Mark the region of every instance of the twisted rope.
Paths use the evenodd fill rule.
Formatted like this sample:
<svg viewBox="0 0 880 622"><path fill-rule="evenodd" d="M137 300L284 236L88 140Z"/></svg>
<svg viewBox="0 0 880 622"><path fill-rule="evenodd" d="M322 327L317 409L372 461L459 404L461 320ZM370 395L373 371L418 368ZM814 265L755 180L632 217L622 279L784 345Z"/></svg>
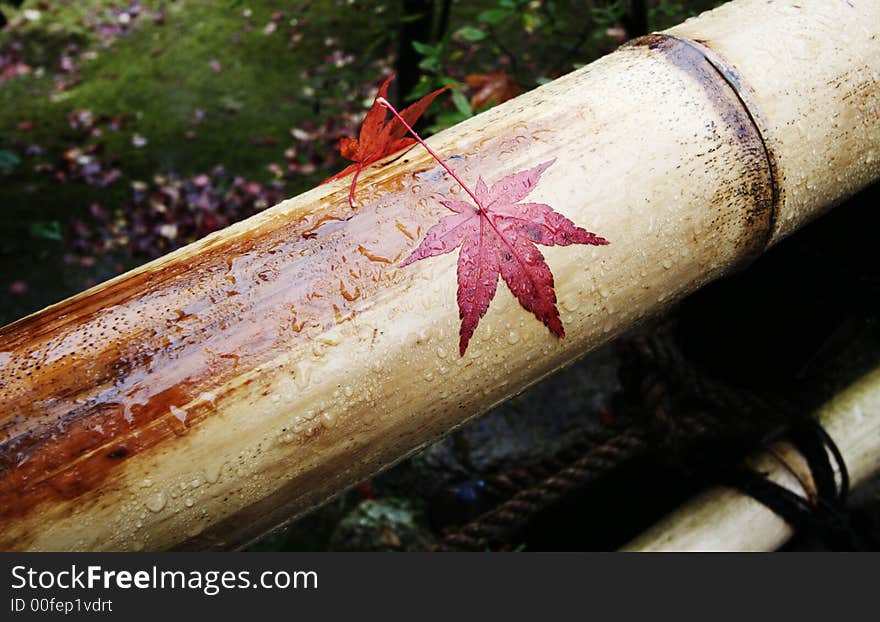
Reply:
<svg viewBox="0 0 880 622"><path fill-rule="evenodd" d="M485 479L485 492L502 500L497 506L468 523L445 535L437 550L485 550L502 546L511 539L540 512L558 502L572 492L594 482L607 472L643 455L652 447L672 448L674 454L699 440L744 437L779 421L779 410L766 400L751 394L735 391L698 373L664 335L636 340L632 346L621 374L625 392L641 396L641 407L636 408L637 417L624 429L602 429L586 435L578 442L553 458L529 467L521 467ZM669 389L683 390L691 402L713 405L711 408L696 408L676 412Z"/></svg>

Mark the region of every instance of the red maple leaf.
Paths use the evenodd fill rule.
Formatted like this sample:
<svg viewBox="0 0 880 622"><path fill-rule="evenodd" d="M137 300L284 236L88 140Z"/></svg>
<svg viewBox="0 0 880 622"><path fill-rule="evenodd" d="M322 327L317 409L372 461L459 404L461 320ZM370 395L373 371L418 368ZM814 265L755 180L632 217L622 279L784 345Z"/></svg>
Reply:
<svg viewBox="0 0 880 622"><path fill-rule="evenodd" d="M356 182L360 173L366 166L415 143L415 139L407 136L407 126L394 116L388 121L388 110L376 100L386 98L389 85L394 76L392 73L382 84L376 97L362 124L358 139L347 137L341 138L338 144L341 156L356 163L354 163L321 183L325 183L342 178L354 172L349 194L349 204L354 208ZM410 127L417 121L437 96L451 87L447 86L426 95L399 113Z"/></svg>
<svg viewBox="0 0 880 622"><path fill-rule="evenodd" d="M554 163L555 159L501 179L489 189L482 178L478 179L476 189L472 196L478 205L463 201L441 201L443 205L453 212L429 229L419 246L400 266L406 266L418 260L447 253L461 247L457 268L458 288L457 299L461 321L460 336L460 355L464 354L481 317L485 314L495 294L499 274L523 307L532 313L560 338L565 336L556 303L553 275L543 256L535 244L564 246L574 244L605 245L608 241L578 226L543 203L520 203L536 186L543 172Z"/></svg>

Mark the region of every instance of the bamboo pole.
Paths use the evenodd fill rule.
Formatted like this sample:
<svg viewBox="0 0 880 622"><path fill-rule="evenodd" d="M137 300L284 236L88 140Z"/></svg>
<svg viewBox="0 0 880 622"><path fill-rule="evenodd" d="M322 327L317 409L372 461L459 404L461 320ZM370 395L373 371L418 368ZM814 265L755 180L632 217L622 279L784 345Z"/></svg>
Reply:
<svg viewBox="0 0 880 622"><path fill-rule="evenodd" d="M793 534L791 527L771 510L750 497L732 489L719 487L709 490L687 503L628 544L623 550L648 552L661 551L770 551L781 547ZM846 389L820 409L818 416L844 457L853 488L880 472L880 368L877 368ZM810 470L800 455L790 444L781 442L748 460L751 467L771 480L799 495L806 496L809 491L804 490L802 482L811 482Z"/></svg>
<svg viewBox="0 0 880 622"><path fill-rule="evenodd" d="M541 201L612 242L610 246L547 248L568 338L557 341L501 287L463 358L458 357L455 254L397 267L444 211L437 200L460 194L458 186L419 148L393 156L363 172L356 211L348 207L346 180L320 187L0 330L0 549L143 549L229 547L244 543L407 455L752 257L808 219L880 176L880 86L880 3L862 0L778 2L740 0L664 34L646 37L598 61L431 138L430 143L469 182L481 174L488 182L556 157L529 200Z"/></svg>

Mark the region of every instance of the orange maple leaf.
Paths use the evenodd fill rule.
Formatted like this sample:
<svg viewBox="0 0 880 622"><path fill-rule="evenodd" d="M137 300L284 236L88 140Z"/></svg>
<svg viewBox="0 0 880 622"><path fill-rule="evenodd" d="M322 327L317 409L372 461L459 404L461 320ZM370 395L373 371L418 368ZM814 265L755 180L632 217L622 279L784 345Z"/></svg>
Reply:
<svg viewBox="0 0 880 622"><path fill-rule="evenodd" d="M387 98L387 90L395 74L391 74L382 84L376 97L362 124L358 138L344 137L340 139L338 147L342 156L354 163L321 183L325 183L345 177L354 171L349 194L349 204L354 208L356 182L360 173L366 166L415 143L415 139L406 136L408 130L395 116L388 120L388 110L379 104L375 100ZM410 126L417 121L437 96L451 87L447 86L426 95L399 113Z"/></svg>

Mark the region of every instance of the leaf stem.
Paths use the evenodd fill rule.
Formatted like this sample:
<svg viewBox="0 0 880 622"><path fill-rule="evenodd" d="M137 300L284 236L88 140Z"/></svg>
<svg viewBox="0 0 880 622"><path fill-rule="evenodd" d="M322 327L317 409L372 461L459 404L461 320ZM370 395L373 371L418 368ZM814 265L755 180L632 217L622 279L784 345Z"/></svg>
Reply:
<svg viewBox="0 0 880 622"><path fill-rule="evenodd" d="M455 180L473 200L476 204L476 208L478 212L482 211L482 207L474 192L461 180L446 162L435 153L394 107L394 106L383 97L378 97L376 102L388 109L404 126L409 132L428 152Z"/></svg>
<svg viewBox="0 0 880 622"><path fill-rule="evenodd" d="M349 197L349 204L352 209L356 209L355 202L355 191L357 180L363 168L362 162L358 162L358 165L356 169L350 186Z"/></svg>

